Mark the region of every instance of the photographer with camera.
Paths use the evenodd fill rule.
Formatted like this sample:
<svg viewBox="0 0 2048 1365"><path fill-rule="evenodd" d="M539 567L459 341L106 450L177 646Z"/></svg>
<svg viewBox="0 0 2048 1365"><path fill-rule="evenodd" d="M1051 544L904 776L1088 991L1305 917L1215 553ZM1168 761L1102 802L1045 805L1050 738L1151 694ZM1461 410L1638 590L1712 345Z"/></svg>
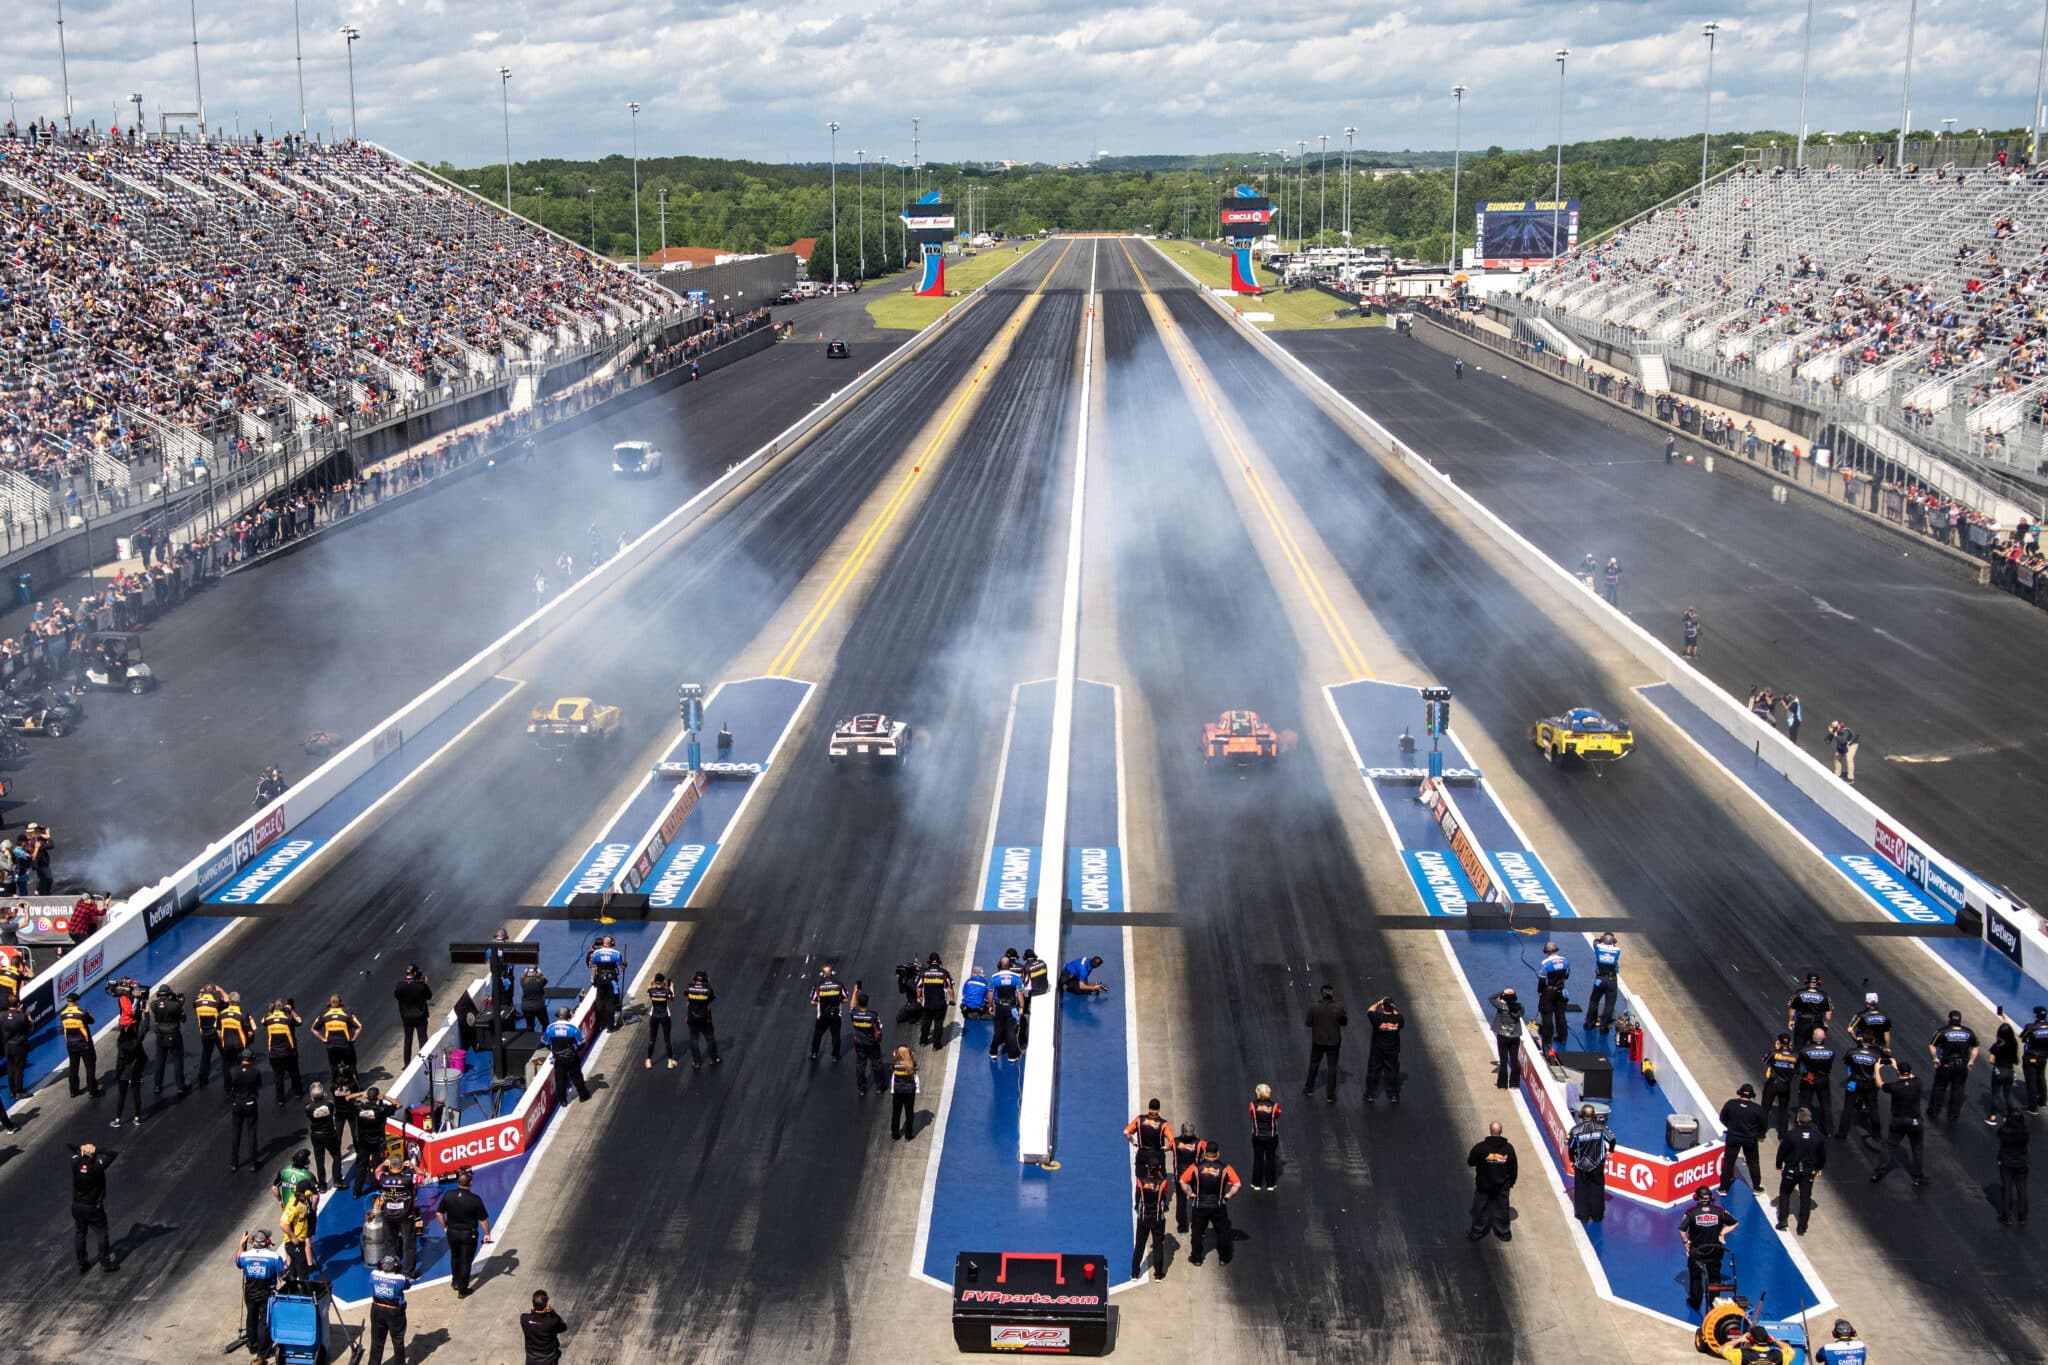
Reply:
<svg viewBox="0 0 2048 1365"><path fill-rule="evenodd" d="M87 1230L96 1231L99 1250L99 1264L110 1273L118 1267L109 1247L108 1222L105 1210L106 1183L105 1172L118 1156L117 1151L99 1149L93 1143L71 1146L72 1209L77 1266L80 1273L88 1271L92 1264L87 1255Z"/></svg>
<svg viewBox="0 0 2048 1365"><path fill-rule="evenodd" d="M268 1360L272 1349L268 1326L268 1304L287 1268L286 1257L274 1246L271 1232L261 1229L243 1234L234 1258L241 1279L244 1307L244 1328L242 1340L256 1360Z"/></svg>
<svg viewBox="0 0 2048 1365"><path fill-rule="evenodd" d="M1373 1104L1381 1081L1384 1077L1390 1103L1399 1104L1401 1087L1400 1040L1406 1019L1390 996L1383 996L1368 1007L1369 1046L1364 1091L1365 1103Z"/></svg>
<svg viewBox="0 0 2048 1365"><path fill-rule="evenodd" d="M157 1058L154 1095L162 1095L166 1066L174 1061L179 1094L183 1096L189 1091L185 1071L184 1043L182 1031L186 1017L184 997L176 992L167 984L159 984L149 1005L149 1013L157 1044Z"/></svg>

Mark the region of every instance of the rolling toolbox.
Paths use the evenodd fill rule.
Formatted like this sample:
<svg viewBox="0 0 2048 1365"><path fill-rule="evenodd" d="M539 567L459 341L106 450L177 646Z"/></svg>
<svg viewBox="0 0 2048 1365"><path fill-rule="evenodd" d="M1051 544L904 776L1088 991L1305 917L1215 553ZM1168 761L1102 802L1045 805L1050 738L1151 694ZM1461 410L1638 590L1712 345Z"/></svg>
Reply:
<svg viewBox="0 0 2048 1365"><path fill-rule="evenodd" d="M1102 1256L1068 1253L960 1252L955 1259L953 1325L956 1344L961 1351L1030 1354L1104 1355L1109 1349L1108 1269Z"/></svg>

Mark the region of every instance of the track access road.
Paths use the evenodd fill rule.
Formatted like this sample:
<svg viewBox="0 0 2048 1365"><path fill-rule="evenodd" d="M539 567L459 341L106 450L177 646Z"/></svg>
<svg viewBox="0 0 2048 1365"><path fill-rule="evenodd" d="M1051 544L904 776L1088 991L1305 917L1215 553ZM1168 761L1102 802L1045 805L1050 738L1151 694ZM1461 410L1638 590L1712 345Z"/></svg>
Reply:
<svg viewBox="0 0 2048 1365"><path fill-rule="evenodd" d="M1785 1024L1784 1003L1805 971L1822 971L1844 1018L1868 981L1898 1022L1894 1047L1909 1056L1951 1007L1962 1007L1987 1044L1994 1021L1966 1008L1961 989L1919 947L1882 932L1888 925L1813 855L1787 838L1722 773L1695 759L1688 744L1626 689L1632 680L1594 658L1567 617L1437 518L1428 504L1355 441L1189 288L1166 290L1170 308L1229 391L1256 411L1284 480L1395 641L1456 692L1461 736L1483 735L1500 757L1481 761L1492 777L1504 764L1537 807L1504 793L1541 846L1566 838L1615 913L1626 915L1625 963L1710 1095L1726 1098L1740 1080L1759 1080L1761 1055ZM1897 1181L1873 1191L1864 1178L1873 1160L1854 1142L1834 1144L1807 1247L1828 1287L1854 1318L1898 1321L1895 1339L1915 1330L1909 1304L1946 1317L1938 1341L1972 1340L1996 1358L2028 1358L2040 1321L2022 1259L1985 1242L1997 1228L1984 1191L1996 1154L1982 1122L1981 1083L1960 1125L1927 1139L1929 1190L1916 1199ZM1546 766L1522 738L1534 718L1583 703L1637 719L1638 751L1604 781L1568 780ZM1491 423L1457 427L1449 400L1426 415L1433 445L1477 449L1500 438ZM1545 430L1524 408L1516 420L1532 442Z"/></svg>
<svg viewBox="0 0 2048 1365"><path fill-rule="evenodd" d="M526 741L520 709L563 693L586 693L624 706L627 733L618 753L636 756L669 735L678 677L718 678L839 533L839 528L901 456L932 404L961 385L1024 296L1016 289L994 291L868 399L685 536L647 571L599 604L540 656L519 661L524 687L464 748L423 772L385 823L294 883L294 903L265 910L222 938L200 969L174 983L188 993L208 979L240 991L249 1005L293 995L306 1007L340 991L364 1019L364 1079L394 1074L400 1060L389 993L403 962L418 961L440 980L449 939L480 939L521 914L565 847L582 848L584 827L642 772L548 763ZM0 1331L9 1341L42 1343L39 1360L95 1359L114 1335L135 1344L144 1357L193 1358L198 1342L217 1347L234 1334L219 1307L234 1292L223 1271L241 1228L273 1221L266 1180L303 1131L273 1123L297 1111L265 1108L262 1176L231 1176L223 1159L229 1133L217 1092L199 1092L153 1113L139 1138L105 1129L112 1102L71 1101L59 1086L25 1105L28 1131L0 1151L0 1196L15 1213L14 1273L0 1295ZM95 1139L124 1150L111 1176L110 1217L124 1268L81 1280L71 1273L63 1146ZM1018 267L1028 289L1052 261L1046 254Z"/></svg>
<svg viewBox="0 0 2048 1365"><path fill-rule="evenodd" d="M902 1147L888 1139L886 1098L856 1099L853 1059L809 1061L809 989L822 962L865 984L895 1046L916 1037L896 1024L895 964L938 950L961 978L962 910L974 903L1011 688L1051 672L1083 308L1092 244L1054 242L1040 254L1066 257L956 433L919 506L834 646L821 637L790 665L798 676L827 679L785 747L774 779L696 898L702 907L655 965L673 974L710 973L724 1064L701 1072L631 1069L555 1143L544 1179L560 1185L528 1194L521 1216L549 1229L522 1250L518 1273L480 1290L464 1318L500 1322L535 1284L576 1284L578 1329L630 1356L685 1342L718 1359L869 1358L944 1341L944 1297L907 1278L917 1205L948 1053L924 1052L918 1141ZM828 767L821 749L833 718L880 709L915 725L914 757L891 775ZM904 393L895 401L932 414L933 396ZM1013 276L1013 297L1037 281Z"/></svg>

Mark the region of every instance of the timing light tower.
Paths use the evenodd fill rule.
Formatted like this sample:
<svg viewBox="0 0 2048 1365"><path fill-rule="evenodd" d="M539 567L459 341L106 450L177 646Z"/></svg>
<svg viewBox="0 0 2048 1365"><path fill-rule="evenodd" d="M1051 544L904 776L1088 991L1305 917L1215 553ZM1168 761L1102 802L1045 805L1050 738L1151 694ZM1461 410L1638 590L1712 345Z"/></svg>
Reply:
<svg viewBox="0 0 2048 1365"><path fill-rule="evenodd" d="M697 683L683 682L678 687L679 714L687 733L687 767L692 774L701 773L702 769L699 734L703 718L703 686Z"/></svg>
<svg viewBox="0 0 2048 1365"><path fill-rule="evenodd" d="M1440 747L1441 737L1449 730L1452 692L1448 687L1434 686L1421 689L1421 695L1425 703L1425 727L1432 740L1432 748L1427 760L1429 777L1441 780L1443 773L1443 757Z"/></svg>

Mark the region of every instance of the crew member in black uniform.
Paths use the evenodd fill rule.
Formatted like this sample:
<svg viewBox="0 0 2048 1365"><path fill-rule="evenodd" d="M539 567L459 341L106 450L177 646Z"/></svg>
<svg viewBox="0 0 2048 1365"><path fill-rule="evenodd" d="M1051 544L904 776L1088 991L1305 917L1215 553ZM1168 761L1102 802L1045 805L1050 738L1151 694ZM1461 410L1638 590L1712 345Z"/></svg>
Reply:
<svg viewBox="0 0 2048 1365"><path fill-rule="evenodd" d="M883 1024L879 1013L871 1008L866 991L858 991L849 1015L856 1066L857 1094L863 1098L867 1095L871 1077L878 1093L887 1091L886 1074L882 1058Z"/></svg>
<svg viewBox="0 0 2048 1365"><path fill-rule="evenodd" d="M1130 1120L1123 1131L1134 1152L1134 1173L1140 1176L1165 1170L1166 1154L1172 1135L1172 1124L1162 1113L1160 1100L1153 1098L1149 1103L1147 1109Z"/></svg>
<svg viewBox="0 0 2048 1365"><path fill-rule="evenodd" d="M330 996L326 1009L312 1021L312 1030L324 1045L329 1066L329 1074L333 1084L340 1089L351 1088L357 1079L358 1065L356 1046L361 1030L361 1021L348 1008L342 996L335 994Z"/></svg>
<svg viewBox="0 0 2048 1365"><path fill-rule="evenodd" d="M942 963L939 953L931 952L918 981L920 1012L919 1043L938 1050L944 1047L947 1011L956 998L954 979Z"/></svg>
<svg viewBox="0 0 2048 1365"><path fill-rule="evenodd" d="M59 1012L60 1027L67 1051L69 1089L72 1097L88 1091L93 1099L100 1098L101 1090L98 1082L96 1052L93 1041L94 1017L79 1004L79 996L75 992L67 995L65 1003ZM81 1086L80 1078L82 1068L86 1084Z"/></svg>
<svg viewBox="0 0 2048 1365"><path fill-rule="evenodd" d="M149 1010L157 1048L154 1094L160 1096L163 1091L166 1065L174 1063L178 1090L181 1097L189 1091L185 1071L183 1028L186 1018L185 999L166 984L159 984L150 1001Z"/></svg>
<svg viewBox="0 0 2048 1365"><path fill-rule="evenodd" d="M208 1083L212 1061L220 1045L218 1020L226 1004L225 993L214 983L201 988L194 998L193 1013L200 1040L200 1058L196 1085L203 1088Z"/></svg>
<svg viewBox="0 0 2048 1365"><path fill-rule="evenodd" d="M1172 1199L1170 1188L1173 1182L1162 1169L1148 1169L1135 1176L1134 1208L1135 1212L1135 1237L1132 1255L1131 1278L1136 1281L1140 1277L1149 1239L1151 1251L1152 1275L1153 1280L1163 1279L1166 1272L1166 1219L1168 1206Z"/></svg>
<svg viewBox="0 0 2048 1365"><path fill-rule="evenodd" d="M1784 1231L1789 1217L1795 1216L1793 1198L1797 1194L1796 1232L1803 1236L1807 1230L1812 1208L1812 1186L1826 1165L1827 1145L1825 1132L1814 1125L1812 1113L1802 1107L1795 1116L1794 1127L1779 1141L1775 1163L1780 1172L1776 1228Z"/></svg>
<svg viewBox="0 0 2048 1365"><path fill-rule="evenodd" d="M1518 1179L1518 1157L1510 1141L1504 1137L1501 1123L1489 1122L1487 1135L1468 1152L1467 1165L1474 1171L1475 1189L1471 1210L1471 1225L1467 1234L1469 1240L1478 1241L1490 1231L1499 1241L1511 1241L1511 1192Z"/></svg>
<svg viewBox="0 0 2048 1365"><path fill-rule="evenodd" d="M375 1184L375 1173L383 1161L387 1118L397 1112L397 1105L382 1097L376 1085L363 1092L342 1097L348 1106L347 1115L354 1136L354 1162L351 1186L352 1196L359 1199Z"/></svg>
<svg viewBox="0 0 2048 1365"><path fill-rule="evenodd" d="M1752 1192L1760 1192L1762 1185L1760 1169L1759 1142L1767 1126L1767 1116L1764 1108L1755 1101L1755 1088L1746 1083L1739 1087L1736 1096L1725 1103L1718 1115L1724 1132L1724 1147L1718 1184L1719 1192L1725 1195L1730 1191L1736 1176L1738 1159L1746 1160Z"/></svg>
<svg viewBox="0 0 2048 1365"><path fill-rule="evenodd" d="M8 1003L0 1012L0 1048L4 1048L10 1099L17 1103L31 1094L26 1082L26 1072L33 1022L25 1008L16 1000Z"/></svg>
<svg viewBox="0 0 2048 1365"><path fill-rule="evenodd" d="M332 1184L339 1185L342 1163L341 1135L344 1118L343 1103L321 1083L316 1082L309 1086L304 1109L307 1117L309 1140L315 1165L315 1191L322 1194L331 1187L329 1177L330 1161L333 1178Z"/></svg>
<svg viewBox="0 0 2048 1365"><path fill-rule="evenodd" d="M1791 1101L1800 1070L1798 1050L1794 1047L1791 1035L1780 1033L1773 1047L1763 1056L1764 1082L1761 1103L1772 1130L1781 1137L1789 1126Z"/></svg>
<svg viewBox="0 0 2048 1365"><path fill-rule="evenodd" d="M238 993L229 992L218 1016L219 1048L223 1070L224 1094L227 1088L227 1078L236 1068L255 1035L255 1027L247 1011L242 1008Z"/></svg>
<svg viewBox="0 0 2048 1365"><path fill-rule="evenodd" d="M1525 1009L1511 986L1496 993L1489 1001L1495 1011L1492 1027L1497 1043L1496 1087L1505 1090L1519 1089L1521 1081L1521 1054Z"/></svg>
<svg viewBox="0 0 2048 1365"><path fill-rule="evenodd" d="M538 964L527 966L519 979L519 1005L522 1024L526 1030L538 1032L544 1029L548 1021L546 999L549 980Z"/></svg>
<svg viewBox="0 0 2048 1365"><path fill-rule="evenodd" d="M1915 1187L1924 1187L1922 1097L1920 1082L1908 1063L1888 1058L1880 1065L1879 1076L1882 1091L1891 1097L1891 1102L1883 1157L1871 1175L1872 1183L1881 1182L1895 1162L1899 1148L1903 1145L1907 1148L1907 1166Z"/></svg>
<svg viewBox="0 0 2048 1365"><path fill-rule="evenodd" d="M2022 1227L2028 1222L2028 1121L2018 1109L2009 1109L1998 1119L1998 1165L2000 1177L2000 1223L2016 1220Z"/></svg>
<svg viewBox="0 0 2048 1365"><path fill-rule="evenodd" d="M2033 1019L2018 1032L2022 1048L2021 1067L2024 1079L2027 1110L2037 1113L2048 1101L2048 1006L2037 1006L2033 1009ZM4 1032L4 1023L0 1023L0 1032Z"/></svg>
<svg viewBox="0 0 2048 1365"><path fill-rule="evenodd" d="M684 993L687 1031L694 1067L700 1069L703 1063L699 1040L708 1048L710 1060L716 1066L720 1061L711 1008L716 996L706 972L697 971Z"/></svg>
<svg viewBox="0 0 2048 1365"><path fill-rule="evenodd" d="M1189 1264L1198 1266L1204 1260L1206 1235L1214 1230L1219 1258L1224 1265L1230 1264L1234 1251L1228 1201L1236 1196L1242 1184L1233 1168L1224 1163L1219 1147L1213 1141L1205 1144L1195 1167L1182 1177L1182 1184L1188 1191L1192 1204L1192 1243Z"/></svg>
<svg viewBox="0 0 2048 1365"><path fill-rule="evenodd" d="M1606 1161L1617 1145L1617 1140L1611 1129L1591 1103L1581 1105L1577 1122L1566 1136L1566 1154L1572 1169L1574 1193L1574 1215L1582 1222L1603 1222L1606 1199Z"/></svg>
<svg viewBox="0 0 2048 1365"><path fill-rule="evenodd" d="M810 1044L809 1057L814 1060L819 1056L822 1040L829 1033L831 1039L833 1060L837 1062L841 1056L842 1008L846 999L846 990L837 978L833 967L828 964L821 968L820 976L809 997L814 1010L814 1024Z"/></svg>
<svg viewBox="0 0 2048 1365"><path fill-rule="evenodd" d="M428 1034L429 1004L433 994L432 985L416 964L408 964L400 983L393 990L403 1033L403 1062L409 1064L415 1048L415 1038L419 1048L424 1049Z"/></svg>
<svg viewBox="0 0 2048 1365"><path fill-rule="evenodd" d="M289 1000L279 999L272 1002L261 1023L266 1051L273 1074L276 1106L282 1107L287 1103L286 1084L290 1080L294 1098L304 1099L305 1089L300 1070L296 1036L304 1021Z"/></svg>
<svg viewBox="0 0 2048 1365"><path fill-rule="evenodd" d="M1687 1306L1697 1312L1701 1307L1707 1285L1720 1281L1725 1250L1724 1239L1740 1225L1715 1199L1713 1188L1703 1186L1697 1192L1694 1203L1681 1218L1678 1231L1687 1252L1688 1291Z"/></svg>
<svg viewBox="0 0 2048 1365"><path fill-rule="evenodd" d="M1405 1027L1405 1017L1390 996L1384 996L1367 1008L1369 1038L1364 1097L1366 1103L1372 1104L1383 1079L1386 1086L1389 1103L1399 1104L1402 1078L1400 1059L1402 1031Z"/></svg>
<svg viewBox="0 0 2048 1365"><path fill-rule="evenodd" d="M1313 1095L1318 1074L1327 1063L1325 1094L1327 1102L1335 1104L1340 1073L1342 1030L1348 1026L1348 1011L1336 1002L1334 985L1325 984L1320 987L1319 1000L1306 1011L1305 1024L1311 1035L1311 1056L1302 1094ZM1374 1096L1369 1088L1366 1093L1368 1103Z"/></svg>
<svg viewBox="0 0 2048 1365"><path fill-rule="evenodd" d="M1835 1133L1836 1140L1846 1139L1853 1127L1860 1127L1870 1135L1874 1145L1882 1133L1879 1117L1877 1069L1881 1060L1881 1052L1869 1040L1858 1038L1842 1057L1845 1072L1843 1109Z"/></svg>
<svg viewBox="0 0 2048 1365"><path fill-rule="evenodd" d="M1254 1096L1248 1105L1253 1153L1252 1189L1271 1192L1277 1188L1278 1154L1279 1143L1278 1122L1282 1108L1273 1096L1270 1085L1261 1084L1256 1087Z"/></svg>
<svg viewBox="0 0 2048 1365"><path fill-rule="evenodd" d="M397 1248L407 1278L417 1276L417 1250L420 1227L415 1176L400 1150L387 1154L376 1175L377 1190L386 1229L386 1247Z"/></svg>
<svg viewBox="0 0 2048 1365"><path fill-rule="evenodd" d="M1189 1232L1188 1189L1182 1183L1185 1176L1198 1164L1202 1145L1191 1122L1181 1124L1172 1149L1174 1158L1172 1170L1176 1224L1177 1231L1182 1234Z"/></svg>
<svg viewBox="0 0 2048 1365"><path fill-rule="evenodd" d="M1866 992L1862 1007L1853 1018L1850 1025L1851 1036L1862 1040L1881 1053L1888 1049L1891 1021L1888 1013L1881 1007L1878 994L1874 992Z"/></svg>
<svg viewBox="0 0 2048 1365"><path fill-rule="evenodd" d="M72 1202L77 1267L80 1273L88 1272L92 1263L87 1254L88 1229L97 1234L99 1263L108 1273L118 1268L109 1244L108 1222L105 1210L106 1186L105 1171L118 1157L118 1152L86 1143L72 1149L71 1162Z"/></svg>
<svg viewBox="0 0 2048 1365"><path fill-rule="evenodd" d="M1827 1040L1826 1029L1816 1027L1799 1053L1801 1072L1796 1106L1812 1111L1824 1131L1831 1126L1832 1112L1831 1076L1836 1057L1836 1050Z"/></svg>
<svg viewBox="0 0 2048 1365"><path fill-rule="evenodd" d="M485 1204L472 1190L472 1171L466 1167L457 1173L457 1189L442 1194L436 1211L451 1255L451 1278L458 1296L465 1297L470 1293L473 1264L480 1245L490 1240L490 1222Z"/></svg>
<svg viewBox="0 0 2048 1365"><path fill-rule="evenodd" d="M664 973L656 973L647 990L649 1012L647 1046L644 1069L651 1069L658 1036L664 1049L668 1070L676 1067L672 1033L672 1008L677 992Z"/></svg>
<svg viewBox="0 0 2048 1365"><path fill-rule="evenodd" d="M122 1115L132 1096L135 1125L142 1124L142 1093L147 1061L142 1035L142 1026L139 1020L119 1026L114 1074L117 1085L117 1104L110 1126L118 1128L122 1125Z"/></svg>
<svg viewBox="0 0 2048 1365"><path fill-rule="evenodd" d="M259 1145L258 1114L262 1079L252 1055L242 1052L234 1068L226 1072L225 1085L231 1120L231 1171L238 1171L242 1165L240 1155L242 1134L246 1130L249 1136L249 1164L252 1171L256 1169Z"/></svg>
<svg viewBox="0 0 2048 1365"><path fill-rule="evenodd" d="M1949 1011L1946 1024L1934 1033L1927 1048L1934 1065L1933 1077L1927 1104L1928 1118L1945 1116L1951 1123L1958 1118L1964 1103L1964 1092L1968 1074L1978 1056L1979 1044L1975 1033L1965 1025L1959 1011Z"/></svg>
<svg viewBox="0 0 2048 1365"><path fill-rule="evenodd" d="M1832 1001L1821 986L1821 977L1817 974L1808 974L1801 988L1786 1002L1788 1028L1794 1038L1802 1043L1811 1037L1813 1029L1829 1026L1832 1015Z"/></svg>
<svg viewBox="0 0 2048 1365"><path fill-rule="evenodd" d="M908 1141L913 1138L916 1126L916 1098L922 1085L914 1052L908 1046L899 1046L893 1051L890 1080L891 1102L891 1138Z"/></svg>

